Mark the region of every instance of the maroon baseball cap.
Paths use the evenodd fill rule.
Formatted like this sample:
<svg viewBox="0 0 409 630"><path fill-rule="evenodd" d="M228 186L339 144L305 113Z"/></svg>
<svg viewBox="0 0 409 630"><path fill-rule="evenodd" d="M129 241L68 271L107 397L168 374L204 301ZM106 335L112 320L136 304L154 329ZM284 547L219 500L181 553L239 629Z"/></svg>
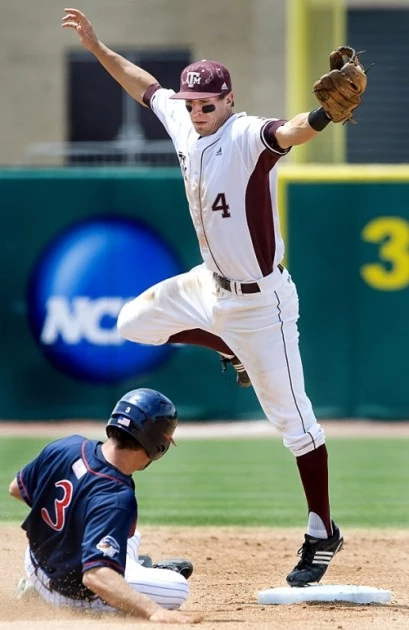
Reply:
<svg viewBox="0 0 409 630"><path fill-rule="evenodd" d="M230 74L226 67L217 61L205 60L193 63L188 66L182 71L180 81L180 91L171 97L173 99L185 99L189 100L210 98L219 95L230 92L232 88Z"/></svg>

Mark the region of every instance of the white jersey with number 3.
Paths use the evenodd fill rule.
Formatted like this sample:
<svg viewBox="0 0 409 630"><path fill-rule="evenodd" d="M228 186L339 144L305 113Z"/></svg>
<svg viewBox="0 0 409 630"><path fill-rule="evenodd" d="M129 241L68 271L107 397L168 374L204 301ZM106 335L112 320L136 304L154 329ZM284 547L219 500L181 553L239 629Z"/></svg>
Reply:
<svg viewBox="0 0 409 630"><path fill-rule="evenodd" d="M269 275L284 255L284 246L280 231L277 203L277 174L275 165L279 158L289 152L267 143L265 132L267 126L277 121L277 127L285 122L274 119L265 119L243 113L233 114L214 134L202 137L195 131L183 101L169 99L175 92L160 87L151 97L150 106L165 127L173 142L180 161L191 215L197 235L202 256L209 269L229 279L248 282Z"/></svg>

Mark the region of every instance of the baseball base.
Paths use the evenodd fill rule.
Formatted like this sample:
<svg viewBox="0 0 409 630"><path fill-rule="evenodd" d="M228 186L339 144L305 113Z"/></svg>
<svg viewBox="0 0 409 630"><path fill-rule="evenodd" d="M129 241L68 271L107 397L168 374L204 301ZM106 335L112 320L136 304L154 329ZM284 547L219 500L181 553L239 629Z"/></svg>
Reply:
<svg viewBox="0 0 409 630"><path fill-rule="evenodd" d="M346 585L317 585L300 588L294 587L280 587L259 591L257 597L259 604L291 604L305 602L334 602L338 601L351 602L359 604L382 603L390 603L392 595L391 591L368 586Z"/></svg>

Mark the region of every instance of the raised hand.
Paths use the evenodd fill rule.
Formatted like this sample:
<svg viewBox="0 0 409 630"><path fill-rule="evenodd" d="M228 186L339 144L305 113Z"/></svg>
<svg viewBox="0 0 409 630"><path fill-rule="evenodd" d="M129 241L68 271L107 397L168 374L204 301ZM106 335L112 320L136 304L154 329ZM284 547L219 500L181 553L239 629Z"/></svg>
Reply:
<svg viewBox="0 0 409 630"><path fill-rule="evenodd" d="M61 27L66 28L70 28L76 30L82 45L88 50L92 52L98 44L98 39L90 22L84 13L77 9L73 8L65 8L64 10L66 14L62 19Z"/></svg>

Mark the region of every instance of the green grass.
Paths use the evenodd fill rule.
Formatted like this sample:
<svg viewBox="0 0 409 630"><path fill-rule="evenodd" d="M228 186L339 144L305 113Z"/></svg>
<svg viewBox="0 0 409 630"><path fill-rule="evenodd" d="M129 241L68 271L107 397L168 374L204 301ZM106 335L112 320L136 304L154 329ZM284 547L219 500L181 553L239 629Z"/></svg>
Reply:
<svg viewBox="0 0 409 630"><path fill-rule="evenodd" d="M225 439L221 440L180 440L179 445L145 471L135 475L139 508L139 523L144 524L268 526L283 527L305 527L306 507L294 458L279 440L263 439ZM329 441L331 499L333 516L343 527L409 527L409 439L361 439L333 439ZM47 439L9 438L0 442L0 520L5 521L21 521L27 512L27 507L8 496L8 485L18 469L34 456Z"/></svg>

